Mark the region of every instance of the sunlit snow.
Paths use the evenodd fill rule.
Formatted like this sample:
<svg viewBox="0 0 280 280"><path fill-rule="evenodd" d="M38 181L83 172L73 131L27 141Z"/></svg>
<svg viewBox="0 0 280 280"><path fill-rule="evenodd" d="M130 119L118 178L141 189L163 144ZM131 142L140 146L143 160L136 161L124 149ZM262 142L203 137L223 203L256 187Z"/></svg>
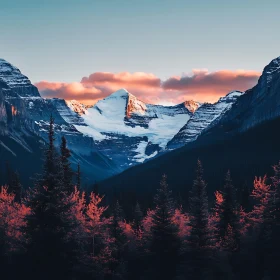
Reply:
<svg viewBox="0 0 280 280"><path fill-rule="evenodd" d="M75 126L79 131L94 138L94 140L100 141L106 138L105 133L116 133L131 137L143 136L147 136L149 141L160 146L160 147L164 148L168 142L190 118L190 114L172 114L163 106L149 105L149 108L153 106L154 111L150 108L146 115L151 116L157 116L157 118L153 118L149 123L147 128L139 126L132 127L125 124L124 119L126 115L127 95L124 91L122 92L117 92L102 100L96 103L94 107L88 109L83 116L84 122L88 125L87 127L79 126ZM132 114L144 116L145 112L141 108L140 114L135 109ZM139 102L137 102L137 106L139 109Z"/></svg>

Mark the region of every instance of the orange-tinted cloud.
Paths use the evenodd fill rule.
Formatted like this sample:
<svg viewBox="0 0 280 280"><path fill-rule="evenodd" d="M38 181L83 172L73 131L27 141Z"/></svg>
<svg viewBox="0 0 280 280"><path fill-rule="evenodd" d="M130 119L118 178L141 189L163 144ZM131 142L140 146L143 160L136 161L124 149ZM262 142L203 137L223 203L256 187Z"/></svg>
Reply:
<svg viewBox="0 0 280 280"><path fill-rule="evenodd" d="M93 103L94 103L101 98L103 98L105 92L97 88L93 87L86 87L81 83L78 82L68 83L52 82L42 81L40 82L35 84L44 98L51 98L55 97L62 98L68 100L74 99L82 101L89 100Z"/></svg>
<svg viewBox="0 0 280 280"><path fill-rule="evenodd" d="M84 84L93 86L98 85L111 84L115 84L121 87L131 86L150 87L155 87L156 88L160 86L161 82L161 80L153 74L149 73L139 72L134 73L124 72L119 73L101 72L96 72L87 77L83 77L81 81Z"/></svg>
<svg viewBox="0 0 280 280"><path fill-rule="evenodd" d="M223 70L215 72L208 72L208 70L193 70L193 75L189 76L177 77L172 77L163 82L163 88L165 89L185 91L198 92L207 92L212 91L218 94L236 89L243 91L250 88L251 86L255 84L261 73L255 71L235 70L237 71Z"/></svg>
<svg viewBox="0 0 280 280"><path fill-rule="evenodd" d="M210 72L206 69L194 69L190 75L176 76L171 77L164 81L161 80L153 74L140 72L132 73L124 72L120 73L100 72L93 73L87 77L82 78L81 82L69 83L61 83L57 82L53 83L44 81L36 84L39 90L44 97L58 97L66 99L75 99L88 104L93 104L98 100L103 98L115 91L121 88L125 88L130 92L145 102L167 104L178 103L191 99L202 102L214 102L220 97L225 95L232 90L238 90L243 91L252 87L257 83L260 73L255 71L235 70L237 71L223 70L215 72Z"/></svg>

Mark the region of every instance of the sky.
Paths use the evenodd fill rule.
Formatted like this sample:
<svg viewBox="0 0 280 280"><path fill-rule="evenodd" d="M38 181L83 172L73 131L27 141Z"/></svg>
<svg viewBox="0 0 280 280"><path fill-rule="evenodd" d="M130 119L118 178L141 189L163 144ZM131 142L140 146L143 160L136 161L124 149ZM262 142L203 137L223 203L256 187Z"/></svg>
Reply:
<svg viewBox="0 0 280 280"><path fill-rule="evenodd" d="M123 87L144 101L152 103L176 103L189 99L212 102L232 90L245 90L256 84L263 67L280 54L279 17L280 1L274 0L261 1L257 0L191 0L50 0L46 1L30 0L0 0L0 56L16 66L37 85L42 95L46 97L59 97L69 99L76 99L88 104L93 103L109 94L113 91Z"/></svg>

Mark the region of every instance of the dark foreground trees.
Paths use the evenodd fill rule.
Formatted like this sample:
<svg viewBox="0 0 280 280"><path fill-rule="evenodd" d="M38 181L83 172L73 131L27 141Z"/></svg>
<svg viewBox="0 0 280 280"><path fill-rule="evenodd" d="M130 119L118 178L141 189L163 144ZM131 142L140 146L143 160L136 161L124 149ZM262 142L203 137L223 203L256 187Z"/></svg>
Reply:
<svg viewBox="0 0 280 280"><path fill-rule="evenodd" d="M57 153L54 144L54 124L51 117L49 131L49 142L45 154L45 158L43 174L39 176L34 188L30 189L25 202L30 209L30 213L25 217L26 223L24 230L26 234L26 242L25 246L26 252L26 263L27 273L35 278L45 279L69 277L74 274L81 258L81 250L78 238L75 232L79 231L79 223L76 218L71 215L71 210L73 206L73 202L69 196L71 181L70 165L68 161L69 156L67 153L66 142L65 138L62 139L61 156Z"/></svg>
<svg viewBox="0 0 280 280"><path fill-rule="evenodd" d="M175 213L175 209L173 200L171 196L171 192L168 188L167 179L166 175L163 175L160 184L160 188L158 189L154 199L155 208L151 218L151 230L150 243L149 247L153 264L153 268L151 272L153 278L160 279L166 277L170 279L176 275L176 270L177 264L179 260L179 252L181 244L181 241L179 237L179 231L178 227L175 223L173 218Z"/></svg>
<svg viewBox="0 0 280 280"><path fill-rule="evenodd" d="M280 163L273 167L274 175L270 178L266 176L255 179L252 185L253 189L249 197L238 201L234 185L228 172L223 186L215 192L215 203L209 207L208 202L207 185L204 179L202 164L198 161L196 175L189 195L188 212L174 201L168 182L167 176L163 176L154 199L153 207L142 212L141 205L136 204L132 220L128 221L119 201L105 206L103 198L97 191L87 194L80 189L81 175L80 164L76 174L72 171L70 161L71 154L67 146L67 141L63 137L59 152L54 145L54 123L51 117L49 131L49 140L46 148L42 175L38 176L34 186L22 195L18 175L7 181L7 186L0 187L0 270L2 279L98 279L102 280L131 279L174 279L178 280L187 279L279 279L278 269L280 246Z"/></svg>
<svg viewBox="0 0 280 280"><path fill-rule="evenodd" d="M212 244L210 228L209 222L208 203L208 199L206 187L206 183L203 177L203 168L201 163L198 159L196 177L193 183L193 186L190 192L189 206L190 208L190 229L191 227L188 243L188 247L185 254L186 261L185 262L185 271L184 276L186 277L191 276L192 279L211 279L210 275L211 257L211 253L210 249Z"/></svg>

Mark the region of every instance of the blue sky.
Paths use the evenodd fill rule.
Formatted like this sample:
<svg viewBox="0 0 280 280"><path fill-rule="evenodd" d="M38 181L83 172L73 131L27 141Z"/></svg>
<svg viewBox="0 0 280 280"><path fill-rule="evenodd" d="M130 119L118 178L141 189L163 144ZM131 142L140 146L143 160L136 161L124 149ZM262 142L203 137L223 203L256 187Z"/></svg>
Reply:
<svg viewBox="0 0 280 280"><path fill-rule="evenodd" d="M163 80L172 76L190 72L194 69L200 69L207 68L210 72L224 69L233 70L240 69L260 71L272 59L280 55L279 19L280 1L238 0L232 1L222 0L198 0L194 1L182 0L78 0L50 0L46 1L30 0L0 0L0 21L1 31L0 56L16 65L35 83L44 80L66 82L80 81L82 77L95 72L141 72L152 73Z"/></svg>

